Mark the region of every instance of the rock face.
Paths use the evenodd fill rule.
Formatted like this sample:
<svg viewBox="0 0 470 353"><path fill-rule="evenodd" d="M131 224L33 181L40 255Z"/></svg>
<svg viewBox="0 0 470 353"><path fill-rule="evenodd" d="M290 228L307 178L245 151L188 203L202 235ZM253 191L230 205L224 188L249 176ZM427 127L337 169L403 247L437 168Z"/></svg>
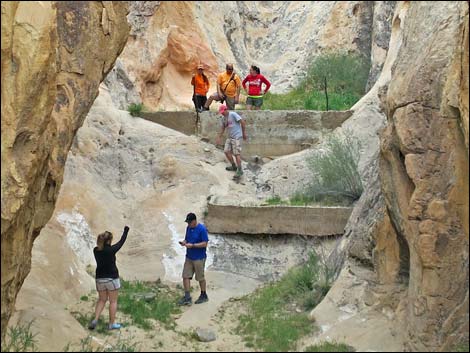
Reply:
<svg viewBox="0 0 470 353"><path fill-rule="evenodd" d="M392 78L385 100L388 124L381 138L380 174L383 192L391 222L398 236L406 241L409 252L409 263L400 264L409 266L409 280L407 294L402 304L410 346L413 350L452 348L452 344L468 337L469 249L469 213L468 111L468 2L450 3L435 3L411 3L404 24L404 34L403 43L392 74Z"/></svg>
<svg viewBox="0 0 470 353"><path fill-rule="evenodd" d="M106 76L125 44L129 29L126 19L127 5L119 2L47 2L2 2L2 43L1 60L2 104L1 132L2 144L1 199L1 283L1 318L2 340L6 331L6 325L11 314L17 293L30 269L32 243L52 214L62 179L66 157L76 131L81 125L98 92L99 83Z"/></svg>
<svg viewBox="0 0 470 353"><path fill-rule="evenodd" d="M210 93L216 90L215 81L217 73L223 71L227 62L233 62L237 73L243 78L248 74L249 65L259 65L263 74L272 82L272 92L285 92L295 87L304 76L313 58L324 52L338 50L358 53L368 60L372 60L372 68L368 88L373 85L384 62L390 30L389 25L395 2L350 1L346 2L229 2L160 2L138 1L132 3L128 21L132 24L131 35L120 59L124 75L107 81L122 80L121 84L108 82L113 87L122 86L128 79L132 82L144 105L152 110L171 110L192 109L190 78L199 62L204 64L211 83ZM131 100L123 102L121 91L110 88L113 101L126 109Z"/></svg>
<svg viewBox="0 0 470 353"><path fill-rule="evenodd" d="M338 279L328 296L311 314L321 326L333 328L324 331L321 337L341 338L353 344L358 339L351 330L345 338L340 319L336 320L330 313L345 305L351 305L360 317L376 312L368 321L380 323L384 317L388 317L388 324L397 327L395 334L402 337L403 350L449 350L457 343L468 339L468 68L468 3L419 3L399 2L393 19L390 46L383 70L377 82L368 94L352 108L356 113L342 125L369 143L361 159L360 167L365 189L352 214L344 237L337 246L335 255L330 258L332 265L342 269ZM375 283L354 294L348 289L347 282ZM380 131L381 123L385 128L380 137L380 152L377 137L367 139L367 135ZM365 129L363 124L368 118L377 128ZM398 329L395 320L406 324Z"/></svg>
<svg viewBox="0 0 470 353"><path fill-rule="evenodd" d="M372 28L370 53L371 64L368 81L366 85L366 91L368 91L372 88L382 71L383 65L385 61L389 47L392 19L397 1L374 1L374 8L373 21Z"/></svg>

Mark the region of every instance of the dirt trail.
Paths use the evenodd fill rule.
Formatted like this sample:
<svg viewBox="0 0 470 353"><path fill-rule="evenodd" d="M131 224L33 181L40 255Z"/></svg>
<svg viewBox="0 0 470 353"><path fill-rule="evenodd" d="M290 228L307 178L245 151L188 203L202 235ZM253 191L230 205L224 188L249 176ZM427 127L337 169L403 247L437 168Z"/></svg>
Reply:
<svg viewBox="0 0 470 353"><path fill-rule="evenodd" d="M240 336L233 333L236 326L238 311L233 309L237 304L238 298L255 290L260 282L234 274L212 271L206 271L207 289L209 299L206 303L182 307L182 312L176 322L176 327L172 330L164 328L159 322L154 321L155 328L151 330L145 330L130 324L131 320L121 313L117 313L117 321L124 322L124 326L119 332L115 331L105 334L96 331L90 332L94 345L104 347L109 344L114 345L119 339L130 342L140 351L248 351ZM84 315L92 315L96 299L96 293L92 293L88 301L81 301L69 307L70 312L80 313ZM199 342L192 334L198 328L208 329L216 334L216 340L211 342ZM199 295L199 287L197 282L191 281L193 303ZM104 321L108 320L107 306L102 315ZM76 350L78 346L78 340L73 343L72 349ZM174 288L175 283L169 285Z"/></svg>

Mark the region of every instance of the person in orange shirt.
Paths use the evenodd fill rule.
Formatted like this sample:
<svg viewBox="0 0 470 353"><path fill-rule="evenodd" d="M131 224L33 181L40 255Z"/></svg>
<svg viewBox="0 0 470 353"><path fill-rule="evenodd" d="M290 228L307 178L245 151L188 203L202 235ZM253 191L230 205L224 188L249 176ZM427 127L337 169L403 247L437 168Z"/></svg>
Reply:
<svg viewBox="0 0 470 353"><path fill-rule="evenodd" d="M229 110L235 109L235 105L239 102L240 89L242 84L240 79L238 75L234 72L233 68L233 64L229 63L226 66L226 71L219 74L217 80L217 92L211 95L204 106L205 110L209 110L210 105L214 100L218 101L222 103L225 101L227 106Z"/></svg>
<svg viewBox="0 0 470 353"><path fill-rule="evenodd" d="M191 85L193 85L193 97L192 99L194 103L196 110L200 113L204 108L204 106L207 101L207 96L206 96L210 86L209 80L203 71L204 69L203 65L199 64L197 67L197 73L193 76L191 81Z"/></svg>

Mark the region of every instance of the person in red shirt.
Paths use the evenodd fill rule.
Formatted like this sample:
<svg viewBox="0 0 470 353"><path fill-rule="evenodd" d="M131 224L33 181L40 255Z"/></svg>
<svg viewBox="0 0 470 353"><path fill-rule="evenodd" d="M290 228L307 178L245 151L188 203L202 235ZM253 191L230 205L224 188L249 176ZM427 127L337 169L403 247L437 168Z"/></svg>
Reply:
<svg viewBox="0 0 470 353"><path fill-rule="evenodd" d="M250 74L243 80L242 84L244 88L248 93L248 97L246 103L247 110L259 110L263 103L263 95L267 93L271 85L269 81L262 75L260 73L260 69L256 66L252 65L250 68ZM262 92L262 86L264 82L265 86L264 92ZM248 82L248 91L246 85Z"/></svg>
<svg viewBox="0 0 470 353"><path fill-rule="evenodd" d="M197 74L192 76L191 85L194 85L193 92L193 97L192 99L194 103L196 110L200 112L204 110L204 106L207 100L207 96L206 96L210 86L209 80L203 71L204 67L200 63L197 67Z"/></svg>

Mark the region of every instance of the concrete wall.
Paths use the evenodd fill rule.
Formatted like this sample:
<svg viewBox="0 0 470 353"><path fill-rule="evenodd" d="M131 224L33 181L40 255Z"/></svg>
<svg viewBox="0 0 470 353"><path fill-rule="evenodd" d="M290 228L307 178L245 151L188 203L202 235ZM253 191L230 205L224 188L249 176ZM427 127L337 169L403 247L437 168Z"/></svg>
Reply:
<svg viewBox="0 0 470 353"><path fill-rule="evenodd" d="M140 117L147 120L154 122L183 133L187 135L194 135L196 132L196 112L192 111L177 111L171 112L164 111L160 112L145 112L141 113Z"/></svg>
<svg viewBox="0 0 470 353"><path fill-rule="evenodd" d="M286 206L258 206L248 207L225 205L219 205L208 203L208 214L205 218L204 222L209 232L217 234L232 234L236 233L253 234L298 234L312 236L325 236L330 235L343 234L346 223L351 213L352 208L344 207L318 207Z"/></svg>
<svg viewBox="0 0 470 353"><path fill-rule="evenodd" d="M318 143L324 134L333 130L342 124L353 113L349 111L331 111L327 112L317 111L236 111L246 119L247 127L248 141L243 143L242 156L245 159L255 155L262 157L277 157L300 151ZM220 127L220 115L215 112L204 112L199 114L200 124L196 131L196 113L191 111L178 111L176 112L162 112L142 113L141 117L147 120L158 123L169 128L179 131L187 135L197 134L215 144L215 139Z"/></svg>
<svg viewBox="0 0 470 353"><path fill-rule="evenodd" d="M245 159L251 156L256 155L263 157L273 157L280 156L300 151L318 143L324 134L334 129L342 124L345 120L351 116L352 111L331 111L327 112L315 111L236 111L246 119L247 127L248 141L243 143L242 156ZM219 130L220 119L220 115L214 112L205 112L200 115L200 123L198 134L213 143Z"/></svg>

